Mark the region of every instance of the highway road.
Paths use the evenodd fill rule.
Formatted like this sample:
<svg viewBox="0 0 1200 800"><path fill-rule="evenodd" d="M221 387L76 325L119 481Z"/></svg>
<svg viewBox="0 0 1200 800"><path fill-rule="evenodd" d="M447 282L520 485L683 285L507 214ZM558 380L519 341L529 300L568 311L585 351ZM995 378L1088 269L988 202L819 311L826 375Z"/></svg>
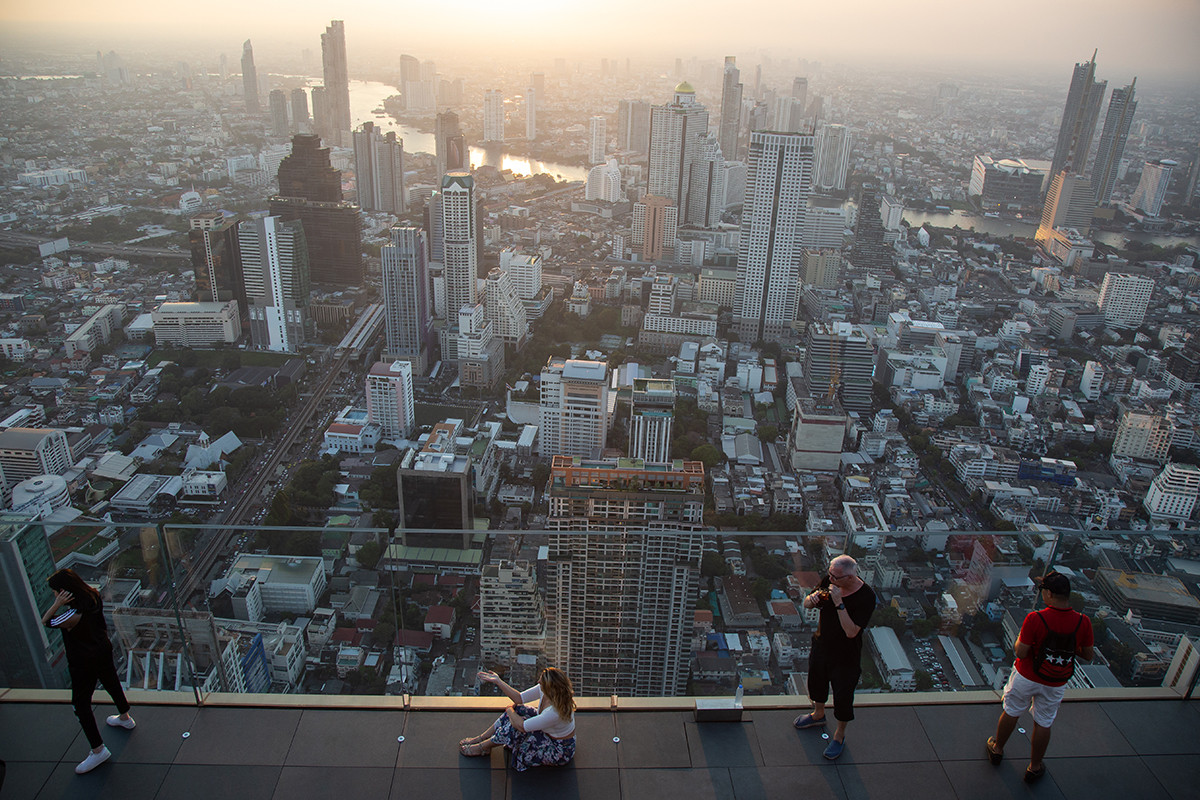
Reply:
<svg viewBox="0 0 1200 800"><path fill-rule="evenodd" d="M177 585L177 596L186 603L196 591L202 588L213 565L225 550L229 541L260 504L263 490L307 425L319 412L325 397L336 382L353 353L348 349L343 355L333 360L305 404L287 419L285 428L269 451L247 466L239 485L231 489L237 493L237 499L225 510L210 520L210 524L221 526L207 531L197 538L195 549L185 561L189 571Z"/></svg>
<svg viewBox="0 0 1200 800"><path fill-rule="evenodd" d="M68 252L72 252L129 258L164 258L190 260L190 253L185 250L128 245L116 243L71 243ZM37 248L41 244L52 241L41 236L10 231L0 231L0 245L16 246Z"/></svg>

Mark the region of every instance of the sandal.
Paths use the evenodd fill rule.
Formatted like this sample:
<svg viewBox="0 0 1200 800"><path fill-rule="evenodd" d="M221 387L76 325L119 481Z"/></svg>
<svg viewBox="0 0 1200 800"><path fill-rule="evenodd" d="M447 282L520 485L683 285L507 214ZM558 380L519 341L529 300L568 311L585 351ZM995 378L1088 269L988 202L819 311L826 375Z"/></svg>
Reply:
<svg viewBox="0 0 1200 800"><path fill-rule="evenodd" d="M479 743L483 741L483 737L479 735L471 737L469 737L459 740L460 749L470 745Z"/></svg>
<svg viewBox="0 0 1200 800"><path fill-rule="evenodd" d="M1002 762L1003 756L1003 752L995 749L995 740L993 737L989 737L986 743L986 748L989 760L992 765L998 765Z"/></svg>
<svg viewBox="0 0 1200 800"><path fill-rule="evenodd" d="M1036 770L1027 767L1024 776L1024 782L1032 784L1039 780L1045 775L1046 771L1045 765L1043 764Z"/></svg>
<svg viewBox="0 0 1200 800"><path fill-rule="evenodd" d="M489 751L483 747L481 743L477 742L475 743L460 746L460 751L463 756L474 757L487 756Z"/></svg>

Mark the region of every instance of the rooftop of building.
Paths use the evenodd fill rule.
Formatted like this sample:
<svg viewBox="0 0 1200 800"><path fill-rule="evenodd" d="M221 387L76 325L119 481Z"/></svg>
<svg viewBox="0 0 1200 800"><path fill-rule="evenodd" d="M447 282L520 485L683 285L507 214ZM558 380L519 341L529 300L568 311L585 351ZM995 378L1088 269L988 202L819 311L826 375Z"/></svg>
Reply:
<svg viewBox="0 0 1200 800"><path fill-rule="evenodd" d="M1095 797L1192 798L1200 771L1200 702L1176 700L1103 700L1110 692L1062 706L1047 761L1047 777L1033 788L1021 782L1028 733L1015 733L1007 760L995 768L983 757L983 742L994 727L999 705L993 692L973 692L950 704L924 704L929 695L906 694L904 704L860 705L843 756L835 763L821 758L826 742L819 731L795 731L791 721L805 705L804 697L762 699L794 702L794 707L756 707L750 697L742 723L694 722L686 699L653 699L610 708L608 699L592 701L577 714L578 750L571 766L517 772L507 768L500 748L489 758L467 759L458 754L458 739L488 727L502 705L475 698L414 698L407 710L401 698L290 698L264 695L224 696L231 705L149 705L152 693L130 693L138 729L104 731L113 759L87 776L72 772L87 748L64 691L51 694L0 690L0 749L7 761L6 796L25 798L207 798L232 795L241 798L407 797L417 785L423 794L444 798L772 798L795 796L826 798L909 798L918 790L922 798ZM106 716L113 708L101 705L96 713Z"/></svg>

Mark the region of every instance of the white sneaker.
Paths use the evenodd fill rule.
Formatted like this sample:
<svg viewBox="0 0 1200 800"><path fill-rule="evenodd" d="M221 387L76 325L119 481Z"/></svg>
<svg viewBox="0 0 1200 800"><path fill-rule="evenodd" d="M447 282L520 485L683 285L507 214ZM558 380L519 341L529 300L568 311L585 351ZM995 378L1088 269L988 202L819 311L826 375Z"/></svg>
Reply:
<svg viewBox="0 0 1200 800"><path fill-rule="evenodd" d="M84 774L91 771L111 757L111 753L106 746L102 746L101 752L89 752L88 756L74 768L77 774Z"/></svg>
<svg viewBox="0 0 1200 800"><path fill-rule="evenodd" d="M123 719L118 715L111 715L106 718L107 725L115 727L119 727L131 730L136 727L136 723L133 718Z"/></svg>

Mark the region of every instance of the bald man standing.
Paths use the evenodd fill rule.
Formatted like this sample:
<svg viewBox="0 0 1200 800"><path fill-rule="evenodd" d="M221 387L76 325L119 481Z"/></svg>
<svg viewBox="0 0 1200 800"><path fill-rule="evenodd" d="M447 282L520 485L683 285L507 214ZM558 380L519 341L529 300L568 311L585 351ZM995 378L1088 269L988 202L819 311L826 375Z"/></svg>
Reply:
<svg viewBox="0 0 1200 800"><path fill-rule="evenodd" d="M868 624L876 604L875 592L858 577L856 560L847 555L839 555L831 561L827 575L828 587L820 587L804 599L803 607L820 609L818 628L812 639L808 678L808 694L813 703L813 711L797 718L793 724L799 729L822 727L826 725L826 704L832 686L836 728L823 755L830 760L837 759L844 750L847 724L854 718L853 697L861 674L862 632Z"/></svg>

